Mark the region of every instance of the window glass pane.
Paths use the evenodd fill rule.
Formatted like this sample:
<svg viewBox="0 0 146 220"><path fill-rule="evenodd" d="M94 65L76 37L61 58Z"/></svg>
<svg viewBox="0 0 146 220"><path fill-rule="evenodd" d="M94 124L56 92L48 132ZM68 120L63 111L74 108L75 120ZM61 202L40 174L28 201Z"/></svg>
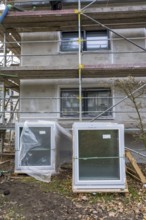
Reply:
<svg viewBox="0 0 146 220"><path fill-rule="evenodd" d="M106 31L104 32L87 32L86 38L86 42L87 50L105 49L108 48L108 35Z"/></svg>
<svg viewBox="0 0 146 220"><path fill-rule="evenodd" d="M31 148L26 154L24 158L23 158L21 162L21 166L46 166L51 165L51 128L47 127L29 127L30 131L37 139L38 145L31 147L29 144L29 148ZM27 146L26 142L27 143L29 143L29 137L27 132L24 132L22 137L23 142ZM26 149L23 150L26 151ZM22 129L21 130L22 132Z"/></svg>
<svg viewBox="0 0 146 220"><path fill-rule="evenodd" d="M112 101L111 90L109 89L92 89L88 88L90 89L83 89L82 92L82 115L85 117L89 116L90 117L94 117L96 116L107 109L108 108L112 106ZM78 116L79 114L79 102L78 98L79 94L79 92L76 88L73 92L73 90L66 89L68 90L62 90L61 93L61 116ZM112 109L109 111L104 113L102 116L112 116Z"/></svg>
<svg viewBox="0 0 146 220"><path fill-rule="evenodd" d="M63 32L62 35L61 47L61 51L77 51L78 49L79 44L78 43L78 33L76 32Z"/></svg>
<svg viewBox="0 0 146 220"><path fill-rule="evenodd" d="M116 180L120 179L119 155L119 141L118 130L79 130L79 146L79 180Z"/></svg>
<svg viewBox="0 0 146 220"><path fill-rule="evenodd" d="M67 91L61 91L61 115L64 116L77 116L79 115L78 111L79 113L79 99L78 101L79 92L77 90L73 91L69 91L71 90Z"/></svg>
<svg viewBox="0 0 146 220"><path fill-rule="evenodd" d="M89 116L95 116L99 114L107 109L112 105L112 101L111 92L110 90L98 90L100 91L96 90L98 91L89 91L87 94L87 111ZM104 113L102 116L111 116L112 114L112 110L109 111Z"/></svg>

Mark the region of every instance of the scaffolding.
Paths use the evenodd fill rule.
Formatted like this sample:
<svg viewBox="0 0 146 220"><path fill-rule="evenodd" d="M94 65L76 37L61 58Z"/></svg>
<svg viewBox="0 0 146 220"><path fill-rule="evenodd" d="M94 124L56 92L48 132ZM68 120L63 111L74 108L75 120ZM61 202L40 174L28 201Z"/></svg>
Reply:
<svg viewBox="0 0 146 220"><path fill-rule="evenodd" d="M110 64L106 65L92 65L84 64L82 60L85 53L82 50L82 44L84 40L82 38L82 29L86 28L89 30L94 27L96 29L101 30L105 29L111 32L117 36L114 40L119 41L123 39L132 45L138 50L130 51L123 51L119 52L113 51L100 51L97 53L109 54L113 53L126 54L126 53L145 54L146 49L135 42L137 40L145 40L145 37L136 37L128 38L114 30L117 28L129 28L144 27L146 23L144 20L146 17L146 4L141 0L138 5L131 5L127 7L123 5L117 5L111 10L107 3L103 2L102 8L98 7L91 7L95 4L98 5L98 1L93 1L82 5L82 1L78 0L78 8L74 9L66 8L69 7L65 5L65 9L58 11L43 10L11 11L4 21L1 26L0 35L2 41L3 37L3 66L1 69L0 80L4 81L6 87L19 92L19 81L22 79L27 79L46 78L50 79L55 78L62 79L67 77L72 79L74 78L78 79L78 85L79 93L78 97L79 105L79 121L83 121L83 113L82 104L83 100L82 93L83 88L82 83L83 78L88 78L90 74L90 78L115 77L126 77L128 71L128 75L144 77L146 76L146 65L144 64L139 65L135 64L123 65ZM6 62L10 56L14 58L13 61L15 61L24 57L32 57L38 56L42 57L47 56L56 56L56 54L21 54L20 49L23 44L30 44L39 43L39 41L22 41L19 33L38 31L62 31L66 30L78 30L78 67L70 69L60 68L53 69L48 67L19 66L15 65L15 62L11 65ZM4 103L2 112L3 116L3 124L6 129L10 124L14 123L14 115L18 115L22 113L27 114L30 112L21 112L18 107L21 100L17 96L15 104L13 102L13 109L9 109L8 105L14 97L10 96L8 100L0 100ZM102 116L106 112L112 109L116 106L112 104L109 108L102 112L97 112L97 115L91 120L93 121ZM45 41L41 43L51 43L60 42L59 40L54 40L50 41ZM122 99L115 104L117 105L129 97L120 98ZM48 99L60 100L60 97L50 97ZM11 50L13 54L7 54L7 47ZM8 114L9 114L7 123L4 121ZM42 114L42 112L31 112L32 113L37 113ZM110 35L107 40L110 41ZM47 98L43 97L41 98L45 100ZM117 69L120 72L117 74ZM46 114L51 113L46 111ZM117 19L115 21L115 14ZM36 99L40 99L37 96ZM57 111L56 113L61 113Z"/></svg>

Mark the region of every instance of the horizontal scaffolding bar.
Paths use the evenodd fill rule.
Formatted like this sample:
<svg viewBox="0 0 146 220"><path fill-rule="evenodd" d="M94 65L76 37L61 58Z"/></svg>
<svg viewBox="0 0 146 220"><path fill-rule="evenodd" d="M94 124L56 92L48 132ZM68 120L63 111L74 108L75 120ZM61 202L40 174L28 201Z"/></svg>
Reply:
<svg viewBox="0 0 146 220"><path fill-rule="evenodd" d="M22 111L16 110L15 113L36 113L45 114L52 113L50 114L54 113L52 114L57 113L62 113L66 115L66 116L70 116L66 114L77 113L79 113L79 109L78 111L42 111L44 110L40 111ZM129 114L127 113L132 114L130 113L136 114L136 111L109 111L105 113L118 113ZM83 114L101 113L103 112L104 114L104 111L100 110L98 111L82 111ZM0 113L14 113L14 111L0 111ZM104 116L103 114L103 117L113 117L112 115L108 115ZM141 112L141 114L145 114L146 112L146 111L142 111L144 112ZM94 115L88 115L94 117L96 116ZM135 119L137 119L136 116ZM74 115L73 116L74 118ZM101 116L102 118L102 115Z"/></svg>
<svg viewBox="0 0 146 220"><path fill-rule="evenodd" d="M21 45L23 44L27 44L31 43L29 44L42 43L40 44L47 43L58 43L73 42L78 42L78 38L77 40L31 40L33 41L27 40L25 41L21 40L23 41L19 41L13 42L15 41L8 41L4 42L0 41L4 44L2 45L7 44L15 44L20 43ZM124 39L122 37L118 37L117 39L117 37L111 38L107 36L106 40L108 41L120 41ZM131 40L146 40L146 37L126 37L126 39ZM105 39L102 39L103 36L101 35L102 36L98 35L100 36L97 35L98 38L96 39L97 43L99 41L105 41ZM96 40L85 39L82 39L82 42L87 42L87 41L91 42ZM94 30L94 32L100 33L100 29L98 32L98 30ZM76 31L69 32L68 30L68 33L73 33Z"/></svg>
<svg viewBox="0 0 146 220"><path fill-rule="evenodd" d="M84 51L82 52L82 56L84 56L90 54L94 54L98 55L103 54L107 55L110 54L145 54L145 51L115 51L117 52L113 51L101 51L100 49L98 50L88 51ZM23 54L19 55L19 60L22 57L46 57L59 56L63 55L61 56L72 54L72 55L75 54L79 53L76 51L69 51L66 53L67 52L62 52L54 54L49 54L51 53L47 54ZM9 58L16 57L16 54L12 55L7 54L6 57ZM3 58L4 56L4 54L0 54L0 58ZM16 60L15 62L17 62Z"/></svg>
<svg viewBox="0 0 146 220"><path fill-rule="evenodd" d="M65 99L63 100L74 99L76 100L79 99L79 96L74 97L70 96L67 97L23 97L19 98L20 102L22 100L51 100L49 99L54 100L52 99L56 100L56 99L60 100ZM112 99L116 100L117 99L121 99L125 97L123 96L119 96L115 97L117 96L112 97L112 96L110 97L108 96L106 97L107 96L103 97L98 96L100 97L80 97L84 100L89 99L101 99L103 100L109 98L107 99ZM141 96L135 99L140 99L142 98L143 100L146 99L146 96ZM10 98L6 98L0 97L0 100L7 100ZM19 99L17 98L19 97L15 97L11 98L11 100ZM70 90L71 92L75 90Z"/></svg>

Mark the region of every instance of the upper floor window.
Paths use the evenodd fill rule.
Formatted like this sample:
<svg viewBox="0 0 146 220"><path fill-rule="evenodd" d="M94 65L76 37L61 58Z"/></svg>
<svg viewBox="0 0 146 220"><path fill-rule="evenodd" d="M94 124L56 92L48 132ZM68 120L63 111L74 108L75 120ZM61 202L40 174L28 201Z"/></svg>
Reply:
<svg viewBox="0 0 146 220"><path fill-rule="evenodd" d="M82 31L81 33L82 43L81 47L83 51L91 51L105 49L109 49L108 31L104 30L105 31ZM61 51L78 51L78 44L79 46L78 39L78 32L62 32L61 35Z"/></svg>
<svg viewBox="0 0 146 220"><path fill-rule="evenodd" d="M111 89L107 88L85 88L83 89L82 90L82 113L84 117L94 117L103 112L111 106L112 106L112 100ZM69 117L67 116L74 117L78 117L79 115L79 90L74 88L75 89L61 89L61 116L64 117ZM111 111L106 112L101 116L112 116L112 109Z"/></svg>

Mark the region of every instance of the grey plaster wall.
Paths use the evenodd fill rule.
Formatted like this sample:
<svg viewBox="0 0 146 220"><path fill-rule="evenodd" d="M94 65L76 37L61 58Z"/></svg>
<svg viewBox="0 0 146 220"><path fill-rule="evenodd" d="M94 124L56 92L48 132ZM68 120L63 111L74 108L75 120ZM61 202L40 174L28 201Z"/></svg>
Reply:
<svg viewBox="0 0 146 220"><path fill-rule="evenodd" d="M111 36L112 40L112 51L114 52L113 57L113 63L122 64L133 64L145 63L146 58L146 54L145 51L144 51L131 43L119 37L116 34L112 34ZM144 48L145 48L146 44L145 37L145 29L143 28L139 29L133 29L115 30L117 33L122 35L132 41L136 44Z"/></svg>
<svg viewBox="0 0 146 220"><path fill-rule="evenodd" d="M21 50L22 55L21 66L48 66L51 68L74 68L78 67L78 52L60 52L60 32L50 32L48 33L28 33L22 34L22 52ZM146 59L146 53L142 50L123 39L117 36L116 34L110 33L110 46L109 50L102 50L91 52L84 52L82 55L82 63L87 65L108 64L135 64L144 63ZM146 43L145 42L145 28L139 28L141 29L115 30L118 34L122 34L124 36L128 38L137 44L145 48Z"/></svg>
<svg viewBox="0 0 146 220"><path fill-rule="evenodd" d="M21 112L20 116L21 120L22 118L29 119L29 118L33 119L49 118L49 119L58 117L57 116L57 103L55 99L52 99L58 96L57 95L57 90L55 85L49 83L49 81L43 80L23 80L25 81L21 81L20 92L20 112ZM50 112L49 114L45 112Z"/></svg>
<svg viewBox="0 0 146 220"><path fill-rule="evenodd" d="M60 88L66 88L64 87L73 88L78 87L78 79L71 80L65 79L63 80L22 80L20 84L20 109L21 113L20 116L20 120L25 120L29 119L33 120L42 119L57 120L63 123L71 123L79 118L60 118ZM57 41L60 40L60 32L53 32L51 33L29 33L22 34L22 59L21 66L48 66L51 68L71 68L78 67L78 53L60 53L60 42ZM144 63L146 59L146 53L137 53L140 49L135 46L111 33L110 36L111 42L111 46L108 54L105 53L108 51L103 51L89 52L83 53L82 58L82 63L91 65L102 64L134 64ZM107 121L118 122L128 124L128 126L132 126L137 122L133 107L130 104L128 100L120 104L113 108L114 113L112 119L102 119L103 121ZM115 79L84 79L82 83L82 87L107 87L112 89L113 97L113 104L115 104L126 95L115 86ZM129 38L141 46L145 48L145 29L141 29L119 30L115 30L119 33ZM145 110L145 106L143 103L143 110ZM128 53L132 51L136 52L136 53ZM120 52L127 52L127 53L117 53ZM47 41L55 41L50 43ZM116 52L113 54L109 52ZM138 36L141 39L137 39ZM42 40L44 41L42 44Z"/></svg>
<svg viewBox="0 0 146 220"><path fill-rule="evenodd" d="M78 88L78 79L70 80L65 80L36 80L34 83L34 80L22 80L21 83L20 106L20 112L21 110L20 119L21 121L28 120L36 120L45 119L58 121L62 123L66 123L70 124L73 122L78 120L78 118L62 118L60 115L60 88ZM109 121L113 122L124 123L128 127L135 127L137 124L137 115L133 106L129 99L127 99L123 102L122 102L113 108L113 117L107 118L99 118L98 121ZM113 106L126 96L116 85L114 79L84 79L82 84L83 88L111 88L112 93L113 97ZM138 101L141 102L143 108L142 111L145 110L145 101L142 97L142 99ZM91 118L83 118L83 120L91 121ZM145 112L143 115L143 119L145 122Z"/></svg>

